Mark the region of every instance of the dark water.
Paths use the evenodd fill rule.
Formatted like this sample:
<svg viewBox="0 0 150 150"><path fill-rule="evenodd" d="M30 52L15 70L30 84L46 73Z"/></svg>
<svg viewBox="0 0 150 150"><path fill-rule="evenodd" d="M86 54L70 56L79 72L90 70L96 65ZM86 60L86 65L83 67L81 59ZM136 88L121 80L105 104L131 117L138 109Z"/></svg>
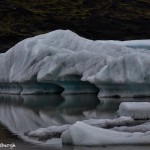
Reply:
<svg viewBox="0 0 150 150"><path fill-rule="evenodd" d="M129 149L135 149L140 150L145 149L150 149L150 146L113 146L93 148L89 147L67 146L62 146L60 139L52 139L48 141L40 141L37 139L31 139L24 135L24 132L30 131L38 128L51 126L52 125L60 125L69 123L71 124L79 120L84 120L92 118L117 118L117 112L119 105L121 101L149 101L149 99L118 99L112 98L106 99L98 99L97 95L91 94L81 94L79 95L67 95L63 96L57 95L28 95L24 96L12 95L0 95L0 143L7 144L14 143L16 147L12 148L18 150L27 150L31 149L33 150L46 149L51 149L80 150L90 150L90 149L94 150L105 149L109 150L116 149L124 150L128 148ZM5 148L0 147L0 149L9 149L11 147Z"/></svg>

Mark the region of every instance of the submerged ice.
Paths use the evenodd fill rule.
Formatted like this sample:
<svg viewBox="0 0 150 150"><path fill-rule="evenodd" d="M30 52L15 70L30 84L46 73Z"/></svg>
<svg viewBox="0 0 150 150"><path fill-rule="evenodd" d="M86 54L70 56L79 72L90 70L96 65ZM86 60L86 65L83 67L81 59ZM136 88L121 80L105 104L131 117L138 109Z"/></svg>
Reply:
<svg viewBox="0 0 150 150"><path fill-rule="evenodd" d="M5 53L1 54L0 61L0 92L3 93L26 94L45 93L60 93L64 90L63 94L82 93L97 93L99 87L100 91L99 96L102 97L119 96L124 97L141 96L150 96L149 90L150 88L150 73L149 69L150 63L150 40L120 41L94 41L83 38L74 33L69 30L57 30L52 32L23 40L10 49Z"/></svg>

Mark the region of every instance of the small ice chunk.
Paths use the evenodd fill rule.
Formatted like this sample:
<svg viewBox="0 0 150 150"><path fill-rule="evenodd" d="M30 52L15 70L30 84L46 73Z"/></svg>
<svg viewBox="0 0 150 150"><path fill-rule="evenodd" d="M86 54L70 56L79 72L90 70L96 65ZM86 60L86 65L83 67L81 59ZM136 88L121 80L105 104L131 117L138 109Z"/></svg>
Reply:
<svg viewBox="0 0 150 150"><path fill-rule="evenodd" d="M148 102L125 102L121 103L119 107L118 114L121 116L127 116L131 117L135 119L149 119L150 117L150 103Z"/></svg>

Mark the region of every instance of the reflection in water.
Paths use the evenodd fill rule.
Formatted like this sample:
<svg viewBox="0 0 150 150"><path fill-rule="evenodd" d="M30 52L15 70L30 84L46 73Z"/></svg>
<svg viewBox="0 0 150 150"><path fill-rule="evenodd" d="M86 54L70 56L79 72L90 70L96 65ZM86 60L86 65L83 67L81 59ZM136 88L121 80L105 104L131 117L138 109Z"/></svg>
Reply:
<svg viewBox="0 0 150 150"><path fill-rule="evenodd" d="M83 95L79 96L79 95L70 96L50 95L26 95L22 96L18 95L0 95L0 122L12 132L12 133L17 135L23 139L23 140L33 142L40 143L40 142L33 140L27 138L29 137L24 136L24 132L37 129L37 128L46 127L53 125L60 125L68 123L72 123L78 120L81 120L85 118L83 111L88 110L94 109L100 102L97 97L96 95ZM51 140L48 144L54 144L54 141L51 143Z"/></svg>
<svg viewBox="0 0 150 150"><path fill-rule="evenodd" d="M116 113L119 108L120 102L121 104L121 99L111 98L101 98L101 105L98 105L96 108L96 109L85 111L84 110L84 114L88 119L93 118L108 119L112 119L117 117L117 114Z"/></svg>
<svg viewBox="0 0 150 150"><path fill-rule="evenodd" d="M85 120L93 118L116 118L116 112L118 109L121 101L128 101L128 99L123 99L107 98L99 100L96 95L92 94L81 94L77 95L35 95L0 95L0 120L1 124L8 128L11 133L20 137L25 141L33 143L43 143L34 139L29 139L28 137L24 136L24 132L37 129L37 128L46 127L53 125L60 125L69 123L71 124L79 120ZM53 146L53 145L60 147L62 141L58 140L50 140L46 143ZM8 131L7 133L3 132L2 137L8 136ZM2 126L0 126L0 130L4 131ZM135 101L135 99L132 100Z"/></svg>
<svg viewBox="0 0 150 150"><path fill-rule="evenodd" d="M38 96L32 95L21 96L19 95L1 95L0 98L0 121L7 126L11 124L10 129L11 127L13 131L17 131L23 132L28 130L32 130L41 127L45 127L51 125L58 125L70 122L67 119L66 122L62 121L63 115L68 115L76 117L75 121L80 120L84 118L83 113L85 110L89 110L93 109L98 105L100 101L98 99L96 95L90 95L86 94L88 95L83 95L65 96L63 97L59 95L36 95ZM81 119L77 118L81 116Z"/></svg>
<svg viewBox="0 0 150 150"><path fill-rule="evenodd" d="M6 95L2 94L4 95L0 95L0 103L3 104L7 104L17 106L21 106L31 108L37 108L41 109L43 106L43 108L47 106L50 107L56 107L65 100L64 99L62 96L58 95Z"/></svg>

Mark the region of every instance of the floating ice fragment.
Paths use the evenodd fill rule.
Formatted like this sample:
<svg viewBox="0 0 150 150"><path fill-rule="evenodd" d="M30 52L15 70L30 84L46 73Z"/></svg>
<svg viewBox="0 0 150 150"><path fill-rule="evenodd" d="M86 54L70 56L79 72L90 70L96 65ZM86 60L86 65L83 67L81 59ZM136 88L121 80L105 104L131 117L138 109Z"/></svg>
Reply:
<svg viewBox="0 0 150 150"><path fill-rule="evenodd" d="M68 130L64 132L63 133L61 137L63 144L81 145L84 146L101 146L108 145L125 144L149 144L150 138L150 132L142 133L138 132L132 133L120 132L109 129L105 129L96 127L86 124L82 122L77 122L77 123L70 127L69 130Z"/></svg>
<svg viewBox="0 0 150 150"><path fill-rule="evenodd" d="M150 117L150 103L148 102L125 102L121 103L119 107L118 114L121 116L126 116L131 117L135 119L149 119Z"/></svg>

